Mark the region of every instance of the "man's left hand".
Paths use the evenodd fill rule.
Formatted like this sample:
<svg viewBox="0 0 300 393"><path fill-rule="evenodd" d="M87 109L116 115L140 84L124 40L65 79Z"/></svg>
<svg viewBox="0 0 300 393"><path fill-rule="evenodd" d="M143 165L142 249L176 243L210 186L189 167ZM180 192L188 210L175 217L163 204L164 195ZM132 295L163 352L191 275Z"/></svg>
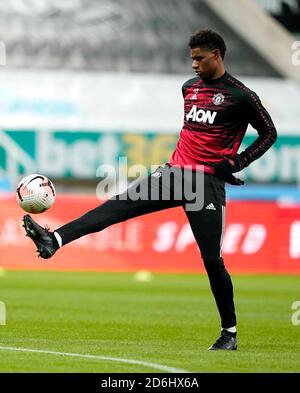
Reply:
<svg viewBox="0 0 300 393"><path fill-rule="evenodd" d="M239 158L239 155L235 156L237 157L231 158L226 158L222 161L216 166L216 174L222 177L225 177L230 175L233 173L241 171L243 168L241 161Z"/></svg>

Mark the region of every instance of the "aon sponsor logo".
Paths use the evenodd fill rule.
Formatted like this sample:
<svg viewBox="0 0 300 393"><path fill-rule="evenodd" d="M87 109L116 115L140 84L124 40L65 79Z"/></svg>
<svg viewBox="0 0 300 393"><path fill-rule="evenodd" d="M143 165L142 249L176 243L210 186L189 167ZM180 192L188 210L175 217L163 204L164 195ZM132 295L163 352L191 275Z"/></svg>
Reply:
<svg viewBox="0 0 300 393"><path fill-rule="evenodd" d="M209 124L213 124L217 113L218 112L214 111L213 112L209 110L197 109L196 105L193 105L193 106L190 111L186 116L186 120L188 121L191 120L195 122L204 122L204 123L208 122Z"/></svg>

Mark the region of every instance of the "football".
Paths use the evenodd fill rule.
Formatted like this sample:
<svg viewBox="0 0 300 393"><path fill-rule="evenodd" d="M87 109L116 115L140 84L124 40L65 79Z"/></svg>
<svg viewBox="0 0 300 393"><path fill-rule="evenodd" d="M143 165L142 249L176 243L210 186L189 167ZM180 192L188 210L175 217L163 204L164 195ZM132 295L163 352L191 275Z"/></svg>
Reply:
<svg viewBox="0 0 300 393"><path fill-rule="evenodd" d="M19 204L23 210L29 213L38 214L43 212L49 209L54 203L56 194L54 186L50 179L43 175L37 174L31 174L22 179L19 184L16 191L16 198Z"/></svg>

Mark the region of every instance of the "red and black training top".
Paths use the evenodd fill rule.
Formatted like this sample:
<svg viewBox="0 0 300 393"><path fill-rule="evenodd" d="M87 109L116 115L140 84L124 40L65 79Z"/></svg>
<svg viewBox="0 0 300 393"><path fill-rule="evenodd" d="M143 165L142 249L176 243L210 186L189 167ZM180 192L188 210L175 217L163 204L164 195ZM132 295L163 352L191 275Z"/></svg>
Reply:
<svg viewBox="0 0 300 393"><path fill-rule="evenodd" d="M236 156L249 123L258 131L258 137L243 153L244 167L263 155L277 139L277 132L269 114L262 104L258 96L241 82L226 72L223 76L217 79L205 81L198 77L191 79L184 83L182 90L184 101L184 122L176 148L169 162L172 165L179 166L192 165L192 167L203 164L205 172L214 173L214 166L224 159Z"/></svg>

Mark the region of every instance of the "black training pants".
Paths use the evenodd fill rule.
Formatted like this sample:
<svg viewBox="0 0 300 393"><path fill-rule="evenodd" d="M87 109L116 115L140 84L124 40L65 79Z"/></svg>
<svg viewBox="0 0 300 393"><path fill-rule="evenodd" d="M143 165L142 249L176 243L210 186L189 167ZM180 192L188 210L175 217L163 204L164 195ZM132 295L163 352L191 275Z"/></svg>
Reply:
<svg viewBox="0 0 300 393"><path fill-rule="evenodd" d="M215 176L208 174L202 174L190 171L184 171L166 164L160 167L151 175L132 185L123 193L109 200L75 220L56 230L62 238L63 245L90 233L101 231L111 225L145 214L182 205L185 211L201 253L220 315L222 328L236 326L236 320L233 297L233 289L230 277L224 265L221 255L221 244L224 227L225 205L225 186L224 181ZM196 183L200 177L201 192L195 193L196 195L203 194L203 208L195 210L191 209L196 198L190 189L197 190ZM183 190L189 187L188 198Z"/></svg>

